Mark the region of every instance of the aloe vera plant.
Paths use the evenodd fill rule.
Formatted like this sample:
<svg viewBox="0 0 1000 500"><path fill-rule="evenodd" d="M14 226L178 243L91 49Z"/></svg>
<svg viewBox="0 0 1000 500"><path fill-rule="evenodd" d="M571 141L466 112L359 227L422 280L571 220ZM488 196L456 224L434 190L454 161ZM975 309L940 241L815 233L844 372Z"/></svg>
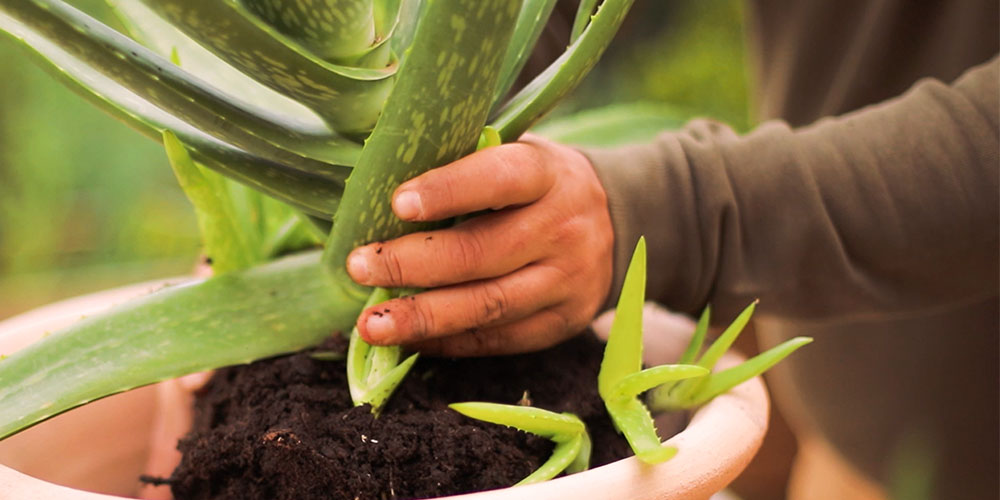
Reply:
<svg viewBox="0 0 1000 500"><path fill-rule="evenodd" d="M747 380L763 373L801 347L812 342L811 337L796 337L776 346L736 366L697 379L683 380L661 385L651 392L648 403L656 411L668 411L693 408L706 402ZM710 308L706 308L698 322L695 332L679 363L692 363L711 371L725 352L730 348L749 321L756 307L757 301L747 307L723 332L698 359L698 355L704 344L710 319Z"/></svg>
<svg viewBox="0 0 1000 500"><path fill-rule="evenodd" d="M398 346L371 346L362 339L355 328L351 333L346 360L347 364L347 375L350 393L355 406L370 404L373 412L377 414L398 385L418 358L418 354L412 354L400 364L399 359L402 353L402 348ZM383 288L375 288L365 305L366 308L383 302L392 298L392 292Z"/></svg>
<svg viewBox="0 0 1000 500"><path fill-rule="evenodd" d="M617 305L598 379L599 392L612 419L623 434L640 460L652 464L669 460L678 450L661 444L650 410L665 411L688 409L702 404L763 372L812 340L807 337L794 338L738 365L716 373L709 373L729 349L752 315L757 302L750 304L699 359L695 360L705 340L710 320L709 308L703 313L690 342L677 364L668 364L642 369L642 314L645 292L646 260L645 240L641 237L632 256ZM639 397L648 390L650 394L648 407Z"/></svg>
<svg viewBox="0 0 1000 500"><path fill-rule="evenodd" d="M334 331L348 331L373 292L350 281L344 269L344 256L355 246L421 229L392 217L389 196L405 180L475 150L480 137L485 145L516 139L567 94L593 66L624 17L633 0L604 0L594 12L594 2L586 2L571 45L556 62L511 98L504 97L552 10L553 0L322 0L303 10L302 2L291 0L109 0L130 32L122 35L59 0L0 0L0 28L34 55L37 62L90 101L155 140L164 141L175 170L198 209L207 249L216 255L218 275L205 281L169 288L83 321L0 362L0 439L96 398L172 377L294 351L317 344ZM246 205L266 203L215 177L214 172L288 204L308 216L309 226L287 208L262 211L285 223L249 230ZM358 379L370 394L387 394L381 381L391 380L398 353L369 350ZM320 228L326 249L271 261L280 249L307 245L314 228ZM333 9L351 16L344 22L327 22Z"/></svg>
<svg viewBox="0 0 1000 500"><path fill-rule="evenodd" d="M644 462L652 464L668 460L676 454L676 448L662 445L649 410L639 398L639 394L669 381L702 376L709 372L705 368L691 365L664 365L642 370L642 310L645 294L646 262L645 238L640 238L628 267L598 377L598 389L609 414L620 432L624 435L638 458Z"/></svg>

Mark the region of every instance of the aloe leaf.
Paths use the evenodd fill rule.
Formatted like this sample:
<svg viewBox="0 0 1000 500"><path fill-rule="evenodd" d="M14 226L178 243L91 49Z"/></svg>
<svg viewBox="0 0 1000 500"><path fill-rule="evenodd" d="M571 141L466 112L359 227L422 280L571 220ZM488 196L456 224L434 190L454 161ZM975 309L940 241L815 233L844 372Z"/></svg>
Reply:
<svg viewBox="0 0 1000 500"><path fill-rule="evenodd" d="M0 4L0 29L22 43L40 66L69 87L99 107L156 141L162 141L162 131L172 130L189 150L196 162L298 207L312 215L329 218L335 210L341 194L347 169L339 174L340 180L330 180L289 169L284 166L249 154L204 133L146 101L94 69L50 40L5 13L8 0L2 0Z"/></svg>
<svg viewBox="0 0 1000 500"><path fill-rule="evenodd" d="M364 402L369 403L372 407L372 411L377 414L385 404L388 399L406 376L413 365L417 360L420 355L416 353L411 355L401 363L395 366L372 386L367 391Z"/></svg>
<svg viewBox="0 0 1000 500"><path fill-rule="evenodd" d="M644 238L640 237L628 267L607 342L598 378L599 393L605 401L615 400L615 389L626 376L639 372L642 367L642 309L645 295L646 273L646 247Z"/></svg>
<svg viewBox="0 0 1000 500"><path fill-rule="evenodd" d="M131 37L163 57L178 58L174 63L196 77L209 82L215 87L240 103L242 107L261 115L274 114L280 115L282 120L293 124L295 129L307 130L314 134L321 134L328 130L326 124L310 109L248 77L203 48L169 23L165 21L144 4L135 0L107 0L111 8L121 22L126 26Z"/></svg>
<svg viewBox="0 0 1000 500"><path fill-rule="evenodd" d="M581 441L581 445L579 451L577 451L575 459L565 468L566 475L568 475L588 470L590 466L590 459L592 452L592 442L587 432L580 433Z"/></svg>
<svg viewBox="0 0 1000 500"><path fill-rule="evenodd" d="M398 346L376 346L371 351L368 359L367 368L369 384L373 385L384 377L399 364L399 360L402 354L402 348Z"/></svg>
<svg viewBox="0 0 1000 500"><path fill-rule="evenodd" d="M677 363L686 364L694 362L704 343L710 323L711 311L710 306L706 306L697 324L693 335L686 349Z"/></svg>
<svg viewBox="0 0 1000 500"><path fill-rule="evenodd" d="M610 404L606 401L606 405L618 429L623 433L631 448L639 459L648 464L658 463L671 459L676 453L676 449L662 444L656 431L654 420L645 405L635 397Z"/></svg>
<svg viewBox="0 0 1000 500"><path fill-rule="evenodd" d="M743 382L763 373L801 347L812 342L813 338L803 337L796 337L770 349L746 361L739 365L710 375L698 391L687 403L686 407L698 406L727 391Z"/></svg>
<svg viewBox="0 0 1000 500"><path fill-rule="evenodd" d="M365 396L368 388L367 383L366 370L366 365L369 353L372 346L362 340L355 330L351 332L348 349L346 357L348 385L352 400L355 406L359 406L364 403Z"/></svg>
<svg viewBox="0 0 1000 500"><path fill-rule="evenodd" d="M259 246L254 244L250 240L252 234L239 227L238 218L234 208L229 189L224 179L214 172L203 170L194 163L183 145L172 132L166 131L163 140L169 161L182 188L194 207L203 241L205 254L212 259L212 268L215 273L220 274L248 268L262 260L263 256L258 253Z"/></svg>
<svg viewBox="0 0 1000 500"><path fill-rule="evenodd" d="M710 306L706 306L697 324L694 332L684 352L677 363L682 364L689 364L694 362L702 348L706 337L710 322L711 312ZM664 384L663 386L655 388L650 397L650 401L673 401L681 397L682 393L686 395L696 381L685 380L681 382ZM658 410L660 407L654 406Z"/></svg>
<svg viewBox="0 0 1000 500"><path fill-rule="evenodd" d="M417 21L420 17L421 11L423 6L424 0L399 0L399 11L396 18L396 22L392 30L392 35L390 41L391 48L397 55L402 62L406 57L406 49L411 45L415 32ZM377 2L377 8L379 3L391 3L398 0L382 0L382 2ZM379 8L376 11L378 23L378 15L379 11L384 9Z"/></svg>
<svg viewBox="0 0 1000 500"><path fill-rule="evenodd" d="M239 0L245 8L262 19L279 32L300 44L314 54L325 60L341 63L352 63L365 54L375 45L376 37L374 5L373 0L314 0L307 3L299 0ZM326 16L322 14L336 11L337 15Z"/></svg>
<svg viewBox="0 0 1000 500"><path fill-rule="evenodd" d="M645 463L656 463L669 459L676 452L672 448L661 446L652 417L643 403L636 397L623 397L623 393L649 386L652 381L668 373L692 371L688 368L655 368L646 375L642 375L642 311L644 300L646 280L646 247L644 238L640 237L628 267L607 342L598 378L598 389L608 412L619 431L623 433L636 455Z"/></svg>
<svg viewBox="0 0 1000 500"><path fill-rule="evenodd" d="M23 29L32 30L37 37L42 37L90 68L115 81L151 103L206 133L257 156L319 176L340 179L345 173L340 165L346 164L356 157L359 146L330 132L323 135L312 135L310 131L296 130L294 124L280 121L280 117L254 114L207 84L198 80L130 39L58 0L2 0L0 4L0 11L8 16Z"/></svg>
<svg viewBox="0 0 1000 500"><path fill-rule="evenodd" d="M681 365L662 365L649 368L637 373L633 373L626 376L615 386L614 395L618 399L634 398L646 391L668 382L708 375L709 371L703 367L692 365Z"/></svg>
<svg viewBox="0 0 1000 500"><path fill-rule="evenodd" d="M537 469L516 484L515 486L519 486L543 482L552 479L575 463L580 456L583 448L583 440L587 434L578 434L569 440L564 442L557 442L550 457Z"/></svg>
<svg viewBox="0 0 1000 500"><path fill-rule="evenodd" d="M557 0L524 0L511 38L500 74L500 80L494 96L494 107L498 105L510 90L527 61L540 36L543 31L554 8Z"/></svg>
<svg viewBox="0 0 1000 500"><path fill-rule="evenodd" d="M361 338L355 326L351 332L347 356L346 370L349 389L353 401L356 406L364 404L366 394L369 388L369 365L370 351L374 348ZM391 293L387 288L375 287L365 301L363 309L386 301L391 298Z"/></svg>
<svg viewBox="0 0 1000 500"><path fill-rule="evenodd" d="M594 12L594 8L598 0L581 0L578 7L571 30L570 37L570 44L574 43L579 37L589 23Z"/></svg>
<svg viewBox="0 0 1000 500"><path fill-rule="evenodd" d="M491 147L500 145L502 142L498 132L493 127L485 126L477 143L476 151Z"/></svg>
<svg viewBox="0 0 1000 500"><path fill-rule="evenodd" d="M483 402L465 402L449 404L450 408L468 417L487 422L511 427L549 439L557 440L561 435L565 441L566 437L585 432L585 426L579 418L571 414L562 414L529 406L511 405Z"/></svg>
<svg viewBox="0 0 1000 500"><path fill-rule="evenodd" d="M169 287L81 321L19 351L0 363L0 439L70 409L118 392L178 376L296 351L319 343L332 333L351 327L363 303L340 293L320 270L317 252L282 259L259 267L215 277L203 282Z"/></svg>
<svg viewBox="0 0 1000 500"><path fill-rule="evenodd" d="M320 233L299 213L287 213L285 219L280 226L264 233L267 237L261 245L261 254L267 260L291 252L319 245L326 236Z"/></svg>
<svg viewBox="0 0 1000 500"><path fill-rule="evenodd" d="M325 61L294 40L284 35L234 0L205 1L201 0L141 0L149 7L205 48L240 71L268 87L307 106L323 118L334 130L345 133L361 133L369 131L378 118L386 97L392 88L396 65L392 62L381 68L368 68L340 65ZM225 23L225 36L218 36L220 21Z"/></svg>
<svg viewBox="0 0 1000 500"><path fill-rule="evenodd" d="M751 318L758 301L754 301L743 311L737 317L723 332L704 353L696 364L712 370L717 362L730 348ZM708 378L680 382L676 387L671 389L668 393L669 398L687 405L690 400L700 393Z"/></svg>
<svg viewBox="0 0 1000 500"><path fill-rule="evenodd" d="M753 314L758 301L754 301L738 315L736 319L731 323L708 349L700 359L697 364L711 370L722 356L727 352L749 321Z"/></svg>
<svg viewBox="0 0 1000 500"><path fill-rule="evenodd" d="M402 11L402 4L409 0L375 0L373 4L373 17L375 25L376 36L380 38L390 38L385 35L392 33L398 24L400 15Z"/></svg>
<svg viewBox="0 0 1000 500"><path fill-rule="evenodd" d="M352 400L356 406L371 404L372 412L377 414L416 361L419 355L413 354L401 363L398 362L403 350L398 346L373 346L362 340L356 327L351 332L347 356L347 378ZM363 308L368 308L391 299L393 295L389 289L377 287L372 292Z"/></svg>
<svg viewBox="0 0 1000 500"><path fill-rule="evenodd" d="M589 24L579 38L561 56L502 107L498 111L491 123L499 132L505 143L516 139L554 107L556 103L578 85L583 78L592 68L614 36L632 4L633 0L604 0Z"/></svg>
<svg viewBox="0 0 1000 500"><path fill-rule="evenodd" d="M434 167L453 161L474 149L483 126L503 58L501 47L506 47L521 2L509 0L454 0L450 1L428 0L407 57L400 70L398 80L345 188L324 257L333 272L335 281L358 295L366 295L366 288L354 283L346 273L345 258L356 247L375 241L391 239L430 226L400 221L391 211L391 195L399 184Z"/></svg>
<svg viewBox="0 0 1000 500"><path fill-rule="evenodd" d="M565 470L569 473L585 470L589 467L591 442L584 423L575 415L568 413L561 414L533 407L480 402L450 403L450 408L468 417L487 422L511 427L552 440L556 445L550 458L531 474L516 484L522 485L545 481L553 478Z"/></svg>

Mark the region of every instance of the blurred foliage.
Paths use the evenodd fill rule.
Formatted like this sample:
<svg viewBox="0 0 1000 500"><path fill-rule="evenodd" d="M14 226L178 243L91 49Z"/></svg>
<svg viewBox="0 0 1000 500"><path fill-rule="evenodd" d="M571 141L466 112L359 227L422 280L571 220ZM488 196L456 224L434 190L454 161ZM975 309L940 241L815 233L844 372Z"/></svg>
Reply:
<svg viewBox="0 0 1000 500"><path fill-rule="evenodd" d="M52 300L134 281L189 272L199 251L195 215L178 187L161 147L93 108L31 63L20 48L0 35L0 164L0 318ZM621 33L597 69L559 113L619 102L656 102L673 107L672 125L698 115L721 119L742 130L748 127L746 70L744 62L741 2L734 0L638 0ZM102 0L68 0L72 4L115 26Z"/></svg>
<svg viewBox="0 0 1000 500"><path fill-rule="evenodd" d="M198 236L193 213L175 181L161 148L93 107L31 63L23 50L0 34L0 70L5 77L0 81L0 317L58 298L138 280L189 272L198 252ZM106 20L111 20L101 0L79 0L70 2Z"/></svg>
<svg viewBox="0 0 1000 500"><path fill-rule="evenodd" d="M685 0L663 1L639 0L634 5L623 27L597 67L567 104L572 109L583 109L612 103L657 102L671 105L682 119L705 117L720 120L740 131L745 131L751 126L743 18L743 2L736 0Z"/></svg>

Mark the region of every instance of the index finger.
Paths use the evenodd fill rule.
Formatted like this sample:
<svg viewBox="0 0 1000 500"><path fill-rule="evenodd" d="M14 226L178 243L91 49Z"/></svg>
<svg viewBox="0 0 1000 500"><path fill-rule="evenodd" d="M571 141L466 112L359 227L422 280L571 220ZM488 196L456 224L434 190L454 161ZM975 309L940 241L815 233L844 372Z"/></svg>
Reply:
<svg viewBox="0 0 1000 500"><path fill-rule="evenodd" d="M517 142L484 149L444 166L429 171L399 186L393 196L393 209L397 216L404 220L415 221L427 221L438 220L488 209L498 210L510 206L528 204L540 198L552 187L555 179L551 169L546 166L543 155L537 144Z"/></svg>

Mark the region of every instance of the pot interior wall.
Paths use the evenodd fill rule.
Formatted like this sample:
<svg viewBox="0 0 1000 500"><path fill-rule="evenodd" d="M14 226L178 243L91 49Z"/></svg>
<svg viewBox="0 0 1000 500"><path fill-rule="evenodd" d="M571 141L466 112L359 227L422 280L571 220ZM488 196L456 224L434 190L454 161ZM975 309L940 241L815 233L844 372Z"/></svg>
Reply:
<svg viewBox="0 0 1000 500"><path fill-rule="evenodd" d="M137 496L141 485L138 478L145 468L156 405L156 387L150 386L109 397L61 415L0 442L0 462L21 472L53 483L89 491L126 496Z"/></svg>

